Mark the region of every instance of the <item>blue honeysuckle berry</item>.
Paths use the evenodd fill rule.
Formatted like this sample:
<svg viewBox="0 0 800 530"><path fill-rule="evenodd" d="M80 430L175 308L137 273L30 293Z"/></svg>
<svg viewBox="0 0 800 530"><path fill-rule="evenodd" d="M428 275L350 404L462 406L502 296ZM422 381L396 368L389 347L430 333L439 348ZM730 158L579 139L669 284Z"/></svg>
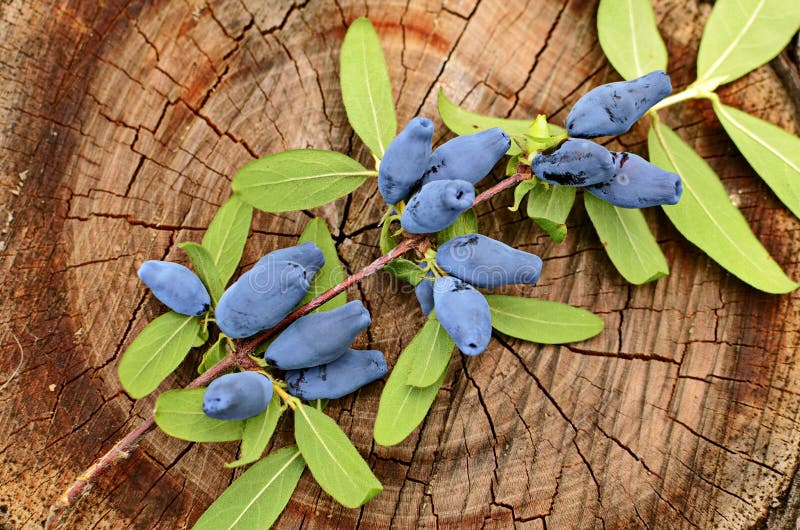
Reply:
<svg viewBox="0 0 800 530"><path fill-rule="evenodd" d="M209 417L221 420L241 420L256 416L264 411L270 403L273 392L272 382L267 377L260 373L252 371L246 371L223 375L210 383L203 396L203 412Z"/></svg>
<svg viewBox="0 0 800 530"><path fill-rule="evenodd" d="M571 110L566 120L567 131L570 136L578 138L592 138L602 136L614 136L627 132L650 108L672 92L672 88L669 76L661 69L632 80L610 83L596 87L579 99Z"/></svg>
<svg viewBox="0 0 800 530"><path fill-rule="evenodd" d="M264 356L267 363L284 370L300 369L330 363L345 353L357 335L369 326L371 322L370 314L361 301L352 301L336 309L305 315L288 326L268 347Z"/></svg>
<svg viewBox="0 0 800 530"><path fill-rule="evenodd" d="M422 279L415 287L415 294L418 300L421 309L426 318L434 308L433 291L433 287L434 281ZM425 275L429 278L433 278L433 273L430 271ZM423 269L423 263L418 265Z"/></svg>
<svg viewBox="0 0 800 530"><path fill-rule="evenodd" d="M368 384L381 378L387 373L388 369L383 353L376 350L361 350L347 349L345 353L337 359L329 363L309 368L288 371L285 378L289 393L304 400L323 399L336 399L351 393Z"/></svg>
<svg viewBox="0 0 800 530"><path fill-rule="evenodd" d="M552 184L575 187L580 186L586 186L606 181L614 174L614 163L610 152L602 146L589 140L575 139L569 139L554 147L536 154L531 164L531 168L538 178Z"/></svg>
<svg viewBox="0 0 800 530"><path fill-rule="evenodd" d="M138 275L142 282L150 288L154 296L172 310L181 314L193 316L203 315L209 310L211 301L209 294L199 277L186 267L177 263L154 260L150 260L143 263L138 270Z"/></svg>
<svg viewBox="0 0 800 530"><path fill-rule="evenodd" d="M492 288L510 284L535 284L541 275L542 260L534 254L515 249L501 242L480 234L469 234L456 237L439 246L436 257L436 264L446 272L474 286L488 288Z"/></svg>
<svg viewBox="0 0 800 530"><path fill-rule="evenodd" d="M379 192L388 204L394 204L409 197L413 189L419 182L423 173L428 166L428 161L431 154L431 145L434 128L433 123L430 119L419 117L410 120L406 126L389 145L380 164L378 179Z"/></svg>
<svg viewBox="0 0 800 530"><path fill-rule="evenodd" d="M642 208L659 205L673 205L678 203L682 194L682 183L679 175L665 170L634 154L625 152L619 153L613 153L616 168L614 176L605 182L587 187L586 190L601 199L619 207L628 208Z"/></svg>
<svg viewBox="0 0 800 530"><path fill-rule="evenodd" d="M245 273L225 291L216 308L215 313L216 322L220 329L231 338L243 338L272 327L283 319L303 298L309 290L311 280L325 262L324 256L314 243L307 242L300 245L276 250L261 258L254 267Z"/></svg>
<svg viewBox="0 0 800 530"><path fill-rule="evenodd" d="M474 187L470 182L459 180L443 180L426 183L417 194L410 199L401 217L401 225L403 229L410 233L420 234L435 233L451 225L458 217L462 213L471 207L475 197Z"/></svg>
<svg viewBox="0 0 800 530"><path fill-rule="evenodd" d="M461 351L467 355L476 355L482 353L487 347L491 338L492 327L490 310L486 297L466 282L452 276L446 276L437 279L434 284L434 305L437 318Z"/></svg>
<svg viewBox="0 0 800 530"><path fill-rule="evenodd" d="M422 179L423 185L429 182L441 180L464 180L476 184L486 176L510 148L510 138L501 128L493 128L468 135L459 136L448 141L437 148L431 156Z"/></svg>

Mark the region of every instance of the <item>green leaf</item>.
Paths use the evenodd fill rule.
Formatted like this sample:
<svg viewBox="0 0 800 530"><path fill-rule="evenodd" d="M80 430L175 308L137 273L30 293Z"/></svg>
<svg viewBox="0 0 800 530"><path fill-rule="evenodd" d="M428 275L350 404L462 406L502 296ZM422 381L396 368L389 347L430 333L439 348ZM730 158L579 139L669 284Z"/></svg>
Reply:
<svg viewBox="0 0 800 530"><path fill-rule="evenodd" d="M500 128L511 136L523 136L527 134L534 120L521 120L489 117L464 110L450 100L445 96L444 91L440 88L438 94L438 111L445 125L453 132L459 135L465 135L496 127ZM513 156L522 152L519 147L512 139L511 146L506 154ZM552 136L563 134L564 129L549 123L549 131Z"/></svg>
<svg viewBox="0 0 800 530"><path fill-rule="evenodd" d="M238 171L233 180L232 185L237 197L243 201L265 212L282 212L306 209L322 205L349 194L363 184L367 177L377 175L375 171L366 170L361 164L343 154L331 151L312 149L295 149L274 154L248 163Z"/></svg>
<svg viewBox="0 0 800 530"><path fill-rule="evenodd" d="M637 209L620 208L610 204L588 193L584 193L584 201L587 212L610 259L621 275L630 283L639 285L663 277L669 273L668 264L649 228L642 212Z"/></svg>
<svg viewBox="0 0 800 530"><path fill-rule="evenodd" d="M386 218L382 223L379 244L382 254L385 255L397 246L397 242L392 234L391 225L392 223L391 219Z"/></svg>
<svg viewBox="0 0 800 530"><path fill-rule="evenodd" d="M510 177L516 174L517 172L520 161L520 159L523 155L520 153L510 156L507 162L505 171L505 175Z"/></svg>
<svg viewBox="0 0 800 530"><path fill-rule="evenodd" d="M769 61L784 49L800 26L800 2L793 0L717 0L708 18L700 44L697 61L697 84L703 85L706 89L711 90L722 84L735 80Z"/></svg>
<svg viewBox="0 0 800 530"><path fill-rule="evenodd" d="M396 135L397 127L391 84L384 56L377 33L368 19L362 17L354 21L348 29L341 48L340 65L340 77L342 96L348 120L353 129L376 157L382 158L387 147Z"/></svg>
<svg viewBox="0 0 800 530"><path fill-rule="evenodd" d="M785 293L797 289L797 284L790 280L754 235L740 211L732 204L724 187L709 165L673 131L661 123L652 125L649 133L648 144L652 162L667 170L679 173L683 183L683 196L677 205L663 207L664 211L679 231L725 269L757 289L771 293Z"/></svg>
<svg viewBox="0 0 800 530"><path fill-rule="evenodd" d="M600 44L606 56L619 74L625 79L629 80L639 77L655 70L666 70L668 62L666 47L659 33L650 0L601 0L597 14L597 27Z"/></svg>
<svg viewBox="0 0 800 530"><path fill-rule="evenodd" d="M286 507L299 481L305 467L305 463L296 445L291 445L272 453L252 466L230 485L202 515L195 524L192 530L249 530L270 528Z"/></svg>
<svg viewBox="0 0 800 530"><path fill-rule="evenodd" d="M437 240L439 244L441 244L453 238L458 236L476 233L478 232L478 224L476 215L473 209L469 209L462 213L452 225L437 233Z"/></svg>
<svg viewBox="0 0 800 530"><path fill-rule="evenodd" d="M518 211L520 205L525 196L534 188L537 186L538 180L531 178L533 179L524 180L519 183L516 187L514 191L514 203L512 207L509 207L509 210L514 212Z"/></svg>
<svg viewBox="0 0 800 530"><path fill-rule="evenodd" d="M425 418L446 376L445 370L432 385L423 388L407 385L408 374L416 361L416 349L409 344L401 353L387 380L380 398L379 406L374 427L374 439L379 445L390 446L402 442Z"/></svg>
<svg viewBox="0 0 800 530"><path fill-rule="evenodd" d="M409 260L401 258L397 258L385 266L384 269L398 278L407 282L415 286L421 281L421 274L422 270L413 262Z"/></svg>
<svg viewBox="0 0 800 530"><path fill-rule="evenodd" d="M531 190L527 204L527 215L538 225L547 232L550 237L557 243L561 243L565 239L567 232L565 223L574 202L576 190L574 187L547 185L542 183Z"/></svg>
<svg viewBox="0 0 800 530"><path fill-rule="evenodd" d="M160 316L148 324L133 341L123 355L118 368L118 374L123 387L132 398L138 399L155 390L162 381L179 366L195 342L202 326L201 322L197 317L182 315L171 311Z"/></svg>
<svg viewBox="0 0 800 530"><path fill-rule="evenodd" d="M551 239L556 243L561 243L565 240L568 231L566 225L562 223L555 223L546 219L538 218L534 218L533 221L548 234Z"/></svg>
<svg viewBox="0 0 800 530"><path fill-rule="evenodd" d="M406 378L406 385L424 388L435 384L446 370L453 352L455 344L434 315L428 319L423 327L412 340L406 348L415 359Z"/></svg>
<svg viewBox="0 0 800 530"><path fill-rule="evenodd" d="M274 432L278 422L284 410L277 396L273 397L265 411L254 417L244 420L244 425L241 438L242 442L240 448L240 458L234 462L226 463L224 466L228 468L233 468L242 466L258 460L269 442Z"/></svg>
<svg viewBox="0 0 800 530"><path fill-rule="evenodd" d="M531 191L527 205L527 215L533 219L547 219L556 223L564 224L572 208L574 201L576 192L576 188L567 186L557 186L553 185L547 186L543 182Z"/></svg>
<svg viewBox="0 0 800 530"><path fill-rule="evenodd" d="M194 342L193 341L192 347L200 347L204 345L208 341L209 337L209 332L207 322L205 319L202 323Z"/></svg>
<svg viewBox="0 0 800 530"><path fill-rule="evenodd" d="M718 99L714 99L714 108L718 118L731 138L750 164L784 204L790 209L795 216L800 217L800 139L778 127L732 107L720 103Z"/></svg>
<svg viewBox="0 0 800 530"><path fill-rule="evenodd" d="M208 251L217 270L223 288L236 270L239 264L248 235L252 219L253 207L240 200L234 195L229 198L218 210L211 221L202 241L202 246Z"/></svg>
<svg viewBox="0 0 800 530"><path fill-rule="evenodd" d="M226 345L226 340L224 337L220 337L215 343L204 352L200 363L197 369L198 374L202 374L228 355L227 354Z"/></svg>
<svg viewBox="0 0 800 530"><path fill-rule="evenodd" d="M222 295L224 288L218 271L209 252L202 245L192 242L187 242L177 245L187 253L192 263L194 270L208 290L215 306Z"/></svg>
<svg viewBox="0 0 800 530"><path fill-rule="evenodd" d="M195 442L222 442L239 440L242 436L245 422L213 419L205 415L202 409L205 388L171 390L160 394L155 404L154 417L155 421L159 428L170 436L184 440Z"/></svg>
<svg viewBox="0 0 800 530"><path fill-rule="evenodd" d="M359 507L380 493L384 488L346 435L331 418L315 408L302 404L295 411L295 438L302 454L314 477L323 489L342 505L349 508Z"/></svg>
<svg viewBox="0 0 800 530"><path fill-rule="evenodd" d="M503 295L485 295L490 307L493 327L502 333L517 338L541 344L562 344L582 341L593 337L602 331L604 324L602 319L590 312L580 308L557 302Z"/></svg>
<svg viewBox="0 0 800 530"><path fill-rule="evenodd" d="M325 265L314 275L309 291L303 299L301 305L305 304L344 280L346 275L343 267L339 259L337 251L325 220L320 218L316 218L309 221L299 239L298 243L311 242L315 243L325 258ZM335 309L347 303L347 294L343 292L333 298L314 311L325 311Z"/></svg>

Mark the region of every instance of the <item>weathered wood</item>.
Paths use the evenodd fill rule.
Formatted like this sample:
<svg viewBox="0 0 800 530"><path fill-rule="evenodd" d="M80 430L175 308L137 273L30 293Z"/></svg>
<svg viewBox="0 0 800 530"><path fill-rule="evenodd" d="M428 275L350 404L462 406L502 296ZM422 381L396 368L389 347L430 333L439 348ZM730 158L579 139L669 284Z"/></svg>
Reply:
<svg viewBox="0 0 800 530"><path fill-rule="evenodd" d="M401 124L418 113L434 117L437 87L472 110L503 116L530 117L541 111L562 122L571 104L595 84L618 79L598 48L594 23L595 0L399 2L176 1L36 2L14 0L1 4L0 91L1 276L5 295L0 306L0 528L38 528L51 502L76 475L151 412L154 396L133 403L120 389L115 368L125 346L162 308L135 279L135 266L151 257L187 261L175 243L199 240L238 167L255 157L291 147L333 148L368 162L368 153L346 123L337 78L338 50L348 22L368 14L381 36L390 67ZM384 482L385 492L359 511L338 506L305 475L278 528L739 528L760 525L788 488L798 463L800 391L797 345L800 338L800 302L797 295L771 296L756 292L724 272L675 232L660 211L646 213L671 265L671 275L645 287L629 287L612 268L580 205L570 217L568 240L556 246L520 214L505 210L511 198L505 193L478 210L484 232L546 257L541 285L512 292L576 304L601 314L608 329L592 341L566 347L538 346L499 337L480 358L457 358L424 426L397 448L375 447L370 436L381 385L377 384L328 408ZM93 488L67 522L69 528L188 528L235 475L221 464L234 458L235 444L186 444L155 431ZM737 153L706 102L691 102L665 112L663 117L711 163L760 238L793 278L800 279L800 227ZM423 319L411 294L381 273L349 292L369 304L375 322L360 345L384 349L392 362ZM383 212L371 182L348 199L314 210L334 227L338 247L351 272L377 257L375 222ZM656 1L659 24L670 51L670 72L678 88L690 83L702 24L710 8L705 2ZM722 100L796 132L796 109L770 66L720 90ZM245 262L251 263L268 249L291 244L309 219L306 214L257 215ZM611 145L644 153L644 125ZM193 367L188 363L162 387L176 387L192 379ZM289 441L291 424L283 422L275 447Z"/></svg>

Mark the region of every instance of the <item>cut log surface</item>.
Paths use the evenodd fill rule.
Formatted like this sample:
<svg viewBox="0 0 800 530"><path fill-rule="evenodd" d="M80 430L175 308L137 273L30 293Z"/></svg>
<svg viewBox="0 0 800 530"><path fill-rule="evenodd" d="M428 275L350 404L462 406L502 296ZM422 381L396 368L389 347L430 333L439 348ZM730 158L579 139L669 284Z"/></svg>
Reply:
<svg viewBox="0 0 800 530"><path fill-rule="evenodd" d="M135 402L121 388L115 371L123 351L142 328L165 309L136 278L135 269L148 258L189 262L177 243L199 240L216 209L228 197L235 170L254 158L290 148L309 147L339 150L369 165L371 156L347 123L338 82L339 49L348 24L367 15L382 38L401 125L416 114L435 118L438 142L449 136L436 113L437 88L469 110L519 119L545 113L560 124L576 99L598 84L619 80L596 41L596 0L482 0L407 1L107 0L103 2L6 0L0 4L0 279L0 529L40 529L55 498L95 459L151 413L157 393ZM790 489L800 456L800 297L761 294L728 274L678 234L659 209L645 214L670 263L670 275L646 286L629 286L613 268L580 203L571 214L567 241L556 245L522 213L509 211L510 191L477 209L482 232L545 258L540 285L503 291L573 304L600 314L607 328L595 339L569 346L542 346L498 336L482 356L455 356L428 419L404 443L387 449L371 441L381 382L331 404L327 412L344 428L386 489L360 510L344 509L321 490L307 471L276 528L386 529L747 528L794 527L798 502ZM235 459L237 444L189 444L154 430L99 479L66 519L64 528L188 528L239 473L221 465ZM767 249L795 280L800 279L800 225L753 172L727 137L707 101L691 101L663 111L661 116L711 164ZM349 197L306 213L256 214L243 268L271 249L292 245L312 214L327 219L346 267L355 272L379 255L377 222L384 210L373 180ZM424 321L412 292L381 272L348 293L368 304L374 323L356 344L385 351L390 365ZM693 81L696 52L710 3L657 0L655 13L670 54L670 73L678 89ZM768 65L719 91L723 101L797 133L797 108L774 68ZM646 155L646 122L608 145ZM193 378L199 354L195 353L158 391L182 386ZM292 423L282 421L272 447L290 444Z"/></svg>

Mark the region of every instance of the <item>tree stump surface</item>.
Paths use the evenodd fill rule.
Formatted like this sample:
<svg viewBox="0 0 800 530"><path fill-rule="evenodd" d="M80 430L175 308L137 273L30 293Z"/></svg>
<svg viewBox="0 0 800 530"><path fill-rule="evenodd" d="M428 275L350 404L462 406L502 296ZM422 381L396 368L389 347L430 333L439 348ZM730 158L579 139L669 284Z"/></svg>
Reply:
<svg viewBox="0 0 800 530"><path fill-rule="evenodd" d="M297 147L334 148L369 164L369 153L347 124L338 83L338 51L349 22L367 14L377 29L386 53L401 125L416 114L434 117L437 88L471 111L527 119L543 112L560 124L576 99L596 85L619 79L597 45L594 0L471 0L362 2L221 0L68 2L11 0L0 4L0 197L0 265L4 293L0 306L0 529L41 528L51 502L96 458L151 413L157 393L135 402L122 391L115 372L120 356L136 334L165 309L136 278L135 269L146 259L188 260L176 243L199 240L215 211L230 193L230 179L240 166L259 156ZM629 286L612 267L578 200L564 244L554 244L521 213L509 212L510 191L478 208L482 232L545 258L540 285L505 292L570 303L599 313L607 328L595 339L568 346L540 346L499 336L481 357L456 356L427 420L403 444L385 449L371 441L381 382L328 406L385 486L383 493L358 511L343 508L322 492L307 472L275 528L408 529L715 528L794 527L798 496L790 489L800 454L800 298L762 294L733 278L678 234L658 208L645 212L671 267L671 275L645 286ZM69 528L188 528L238 474L221 466L235 458L236 444L190 444L154 431L98 481L63 525ZM663 118L711 164L765 246L793 279L800 280L800 226L738 154L705 101L691 101L662 112ZM373 180L349 197L306 213L256 214L244 261L246 268L267 251L293 244L312 214L327 219L346 267L353 272L379 256L377 222L384 209ZM358 345L385 351L391 365L424 320L412 293L381 272L348 293L369 305L374 323ZM657 0L656 15L668 47L673 84L680 89L693 80L696 52L710 3ZM797 109L773 66L768 65L720 90L722 100L797 133ZM608 146L646 155L646 122ZM197 352L159 390L180 387L193 378ZM291 442L291 421L282 420L273 447ZM436 119L438 141L448 134Z"/></svg>

